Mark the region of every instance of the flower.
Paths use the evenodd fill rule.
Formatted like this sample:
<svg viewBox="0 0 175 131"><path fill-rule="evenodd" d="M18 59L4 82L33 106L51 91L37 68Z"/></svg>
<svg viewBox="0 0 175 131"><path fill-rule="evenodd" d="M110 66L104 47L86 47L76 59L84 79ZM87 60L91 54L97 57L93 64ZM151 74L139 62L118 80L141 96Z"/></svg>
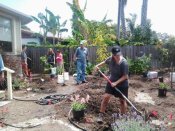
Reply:
<svg viewBox="0 0 175 131"><path fill-rule="evenodd" d="M70 100L73 101L71 105L72 109L72 110L77 111L85 110L87 107L86 103L88 103L90 97L89 96L89 95L85 96L87 97L85 98L82 97L81 99L79 94L78 94L79 95L71 96Z"/></svg>

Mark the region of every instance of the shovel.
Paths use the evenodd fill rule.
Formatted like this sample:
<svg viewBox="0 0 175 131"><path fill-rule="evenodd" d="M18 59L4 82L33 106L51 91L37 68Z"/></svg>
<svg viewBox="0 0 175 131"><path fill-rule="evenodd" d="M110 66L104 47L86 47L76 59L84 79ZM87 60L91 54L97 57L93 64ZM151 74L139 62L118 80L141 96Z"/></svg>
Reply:
<svg viewBox="0 0 175 131"><path fill-rule="evenodd" d="M142 114L131 102L119 89L115 88L115 90L119 92L123 97L135 110L139 115L143 115ZM103 77L112 85L112 83L110 79L100 70L98 68L98 70Z"/></svg>

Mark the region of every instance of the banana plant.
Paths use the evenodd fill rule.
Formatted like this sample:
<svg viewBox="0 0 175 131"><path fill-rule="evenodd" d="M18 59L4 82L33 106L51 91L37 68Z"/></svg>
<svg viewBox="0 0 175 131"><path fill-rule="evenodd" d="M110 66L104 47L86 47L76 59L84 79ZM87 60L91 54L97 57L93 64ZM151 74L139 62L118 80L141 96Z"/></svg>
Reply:
<svg viewBox="0 0 175 131"><path fill-rule="evenodd" d="M42 29L42 31L44 39L44 43L46 43L46 40L49 29L48 25L48 21L47 14L45 15L42 13L38 13L38 16L37 17L33 16L31 16L33 20L39 24L40 29Z"/></svg>
<svg viewBox="0 0 175 131"><path fill-rule="evenodd" d="M69 31L68 30L67 28L62 28L66 25L67 21L66 19L61 25L60 23L60 19L61 17L59 15L55 16L50 10L46 9L45 10L49 16L48 26L49 30L49 33L50 31L53 35L53 44L55 44L55 37L57 33L58 35L58 40L59 38L60 33L65 32Z"/></svg>

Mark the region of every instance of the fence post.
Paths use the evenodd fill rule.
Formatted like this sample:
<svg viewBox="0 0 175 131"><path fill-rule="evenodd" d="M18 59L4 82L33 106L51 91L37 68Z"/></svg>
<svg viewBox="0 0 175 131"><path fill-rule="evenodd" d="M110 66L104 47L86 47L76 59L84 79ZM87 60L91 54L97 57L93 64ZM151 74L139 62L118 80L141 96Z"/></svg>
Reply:
<svg viewBox="0 0 175 131"><path fill-rule="evenodd" d="M12 100L13 99L12 86L12 73L16 72L12 70L6 67L5 66L5 71L7 71L7 81L8 95L8 100Z"/></svg>

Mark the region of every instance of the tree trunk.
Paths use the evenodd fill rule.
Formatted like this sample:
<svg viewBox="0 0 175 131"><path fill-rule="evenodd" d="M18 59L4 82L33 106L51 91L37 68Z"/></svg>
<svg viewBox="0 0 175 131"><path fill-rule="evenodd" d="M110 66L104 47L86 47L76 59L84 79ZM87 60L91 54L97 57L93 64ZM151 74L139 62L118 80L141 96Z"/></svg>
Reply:
<svg viewBox="0 0 175 131"><path fill-rule="evenodd" d="M141 26L143 29L146 24L147 18L147 12L148 0L143 0L141 12Z"/></svg>
<svg viewBox="0 0 175 131"><path fill-rule="evenodd" d="M118 18L117 31L117 39L120 39L120 27L121 13L121 8L122 0L118 0Z"/></svg>
<svg viewBox="0 0 175 131"><path fill-rule="evenodd" d="M123 0L122 0L121 4L122 2L121 6L122 4L121 9L121 18L122 30L123 38L126 38L126 31L125 18L124 5L125 7Z"/></svg>
<svg viewBox="0 0 175 131"><path fill-rule="evenodd" d="M53 45L55 45L55 35L53 35Z"/></svg>

